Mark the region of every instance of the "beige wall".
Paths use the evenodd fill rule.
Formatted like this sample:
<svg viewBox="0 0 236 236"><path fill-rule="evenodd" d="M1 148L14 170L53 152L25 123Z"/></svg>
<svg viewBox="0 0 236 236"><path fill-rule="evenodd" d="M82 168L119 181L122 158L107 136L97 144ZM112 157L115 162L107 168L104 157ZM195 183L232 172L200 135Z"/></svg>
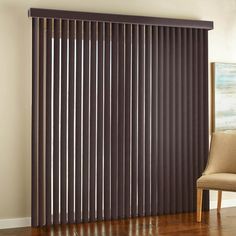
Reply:
<svg viewBox="0 0 236 236"><path fill-rule="evenodd" d="M0 109L1 113L0 118L0 219L22 217L30 216L30 127L31 113L30 109L31 97L31 21L27 17L27 10L31 7L36 7L73 10L113 13L144 15L179 18L213 20L215 23L215 30L210 32L209 41L210 47L209 56L211 61L236 62L236 0L161 0L52 0L0 0Z"/></svg>

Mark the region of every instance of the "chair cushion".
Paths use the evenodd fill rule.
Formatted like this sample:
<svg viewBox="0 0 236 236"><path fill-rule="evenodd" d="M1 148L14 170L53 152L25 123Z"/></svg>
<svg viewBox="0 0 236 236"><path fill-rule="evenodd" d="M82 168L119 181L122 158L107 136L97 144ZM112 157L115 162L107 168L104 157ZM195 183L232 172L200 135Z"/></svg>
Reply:
<svg viewBox="0 0 236 236"><path fill-rule="evenodd" d="M212 137L210 153L208 163L206 169L203 174L222 173L235 173L236 175L236 133L234 132L219 132L213 134Z"/></svg>
<svg viewBox="0 0 236 236"><path fill-rule="evenodd" d="M215 173L217 174L213 174L205 175L201 176L197 181L197 186L198 188L209 189L221 190L230 191L236 191L236 174L224 173Z"/></svg>

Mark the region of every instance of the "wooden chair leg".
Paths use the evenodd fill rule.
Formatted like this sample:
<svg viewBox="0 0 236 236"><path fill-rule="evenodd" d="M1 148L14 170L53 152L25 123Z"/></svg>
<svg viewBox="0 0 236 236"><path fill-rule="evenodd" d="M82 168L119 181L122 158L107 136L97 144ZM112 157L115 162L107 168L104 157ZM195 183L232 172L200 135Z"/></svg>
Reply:
<svg viewBox="0 0 236 236"><path fill-rule="evenodd" d="M203 189L198 188L197 191L197 222L201 222L202 214L202 201Z"/></svg>
<svg viewBox="0 0 236 236"><path fill-rule="evenodd" d="M218 195L217 208L217 213L220 213L221 208L222 196L222 191L220 190L218 191Z"/></svg>

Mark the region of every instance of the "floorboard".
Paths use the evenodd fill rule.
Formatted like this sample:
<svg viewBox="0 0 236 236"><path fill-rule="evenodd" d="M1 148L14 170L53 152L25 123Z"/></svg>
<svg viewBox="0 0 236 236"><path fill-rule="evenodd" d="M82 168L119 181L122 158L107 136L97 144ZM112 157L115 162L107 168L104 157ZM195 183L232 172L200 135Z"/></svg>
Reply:
<svg viewBox="0 0 236 236"><path fill-rule="evenodd" d="M153 217L145 217L114 221L110 221L91 223L87 223L75 225L67 225L51 227L35 228L21 228L0 230L0 236L39 236L51 235L52 236L108 236L137 236L168 235L183 236L187 235L192 236L192 235L229 236L236 236L236 208L223 208L221 214L217 214L216 210L212 210L209 212L204 212L202 223L196 223L196 217L195 213L190 213Z"/></svg>

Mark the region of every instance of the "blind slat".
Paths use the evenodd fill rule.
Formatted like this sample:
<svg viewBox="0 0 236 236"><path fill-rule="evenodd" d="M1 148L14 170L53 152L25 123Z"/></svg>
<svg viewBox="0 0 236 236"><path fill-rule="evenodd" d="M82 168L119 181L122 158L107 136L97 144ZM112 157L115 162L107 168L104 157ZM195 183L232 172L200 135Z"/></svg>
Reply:
<svg viewBox="0 0 236 236"><path fill-rule="evenodd" d="M46 223L47 225L51 225L51 164L52 158L51 153L52 149L51 144L52 140L51 138L51 134L52 128L51 130L52 123L51 125L52 113L52 20L50 19L51 20L47 20L47 33L46 46L47 44L46 53Z"/></svg>
<svg viewBox="0 0 236 236"><path fill-rule="evenodd" d="M89 146L90 145L89 138L89 131L90 127L89 120L90 104L89 106L90 86L90 40L89 42L90 36L90 23L88 22L84 22L84 56L83 54L84 60L84 78L83 103L83 206L82 210L83 214L83 221L86 222L89 220L89 200L88 202L89 194L89 163L90 159Z"/></svg>
<svg viewBox="0 0 236 236"><path fill-rule="evenodd" d="M98 118L97 123L97 173L97 219L102 221L103 217L103 171L104 139L104 120L103 122L104 116L104 23L99 22L98 25L98 81L97 79L98 87L98 103L97 114Z"/></svg>
<svg viewBox="0 0 236 236"><path fill-rule="evenodd" d="M104 159L104 219L107 220L111 218L111 97L110 99L111 93L111 67L110 63L111 57L111 26L108 22L105 25L105 89L104 100L105 98L104 105Z"/></svg>
<svg viewBox="0 0 236 236"><path fill-rule="evenodd" d="M158 31L157 27L152 27L152 39L151 43L152 51L152 65L151 69L152 83L151 89L152 89L152 104L151 110L152 108L151 121L151 174L151 213L152 215L156 215L158 211L157 210L158 198L157 194L158 172L158 138L157 140L159 130L158 129L158 120L159 116L158 111L158 92L157 94L158 88L158 69L157 65L158 61Z"/></svg>
<svg viewBox="0 0 236 236"><path fill-rule="evenodd" d="M118 36L119 38L118 24L112 24L112 52L111 67L112 72L111 95L111 131L112 129L111 138L111 207L111 218L113 219L117 219L118 217L118 103L119 103L118 99L119 73L118 68L119 64L119 57L118 55L119 51Z"/></svg>
<svg viewBox="0 0 236 236"><path fill-rule="evenodd" d="M39 203L38 207L39 211L39 225L42 226L44 225L44 218L45 220L44 213L44 202L45 198L44 177L44 166L45 162L44 157L44 108L44 82L45 84L44 77L44 51L45 44L44 39L45 39L44 28L44 19L39 19L39 72L39 108L38 106L39 112L38 137L38 182L39 190L38 188L39 194L38 199Z"/></svg>
<svg viewBox="0 0 236 236"><path fill-rule="evenodd" d="M82 127L81 123L82 119L82 91L83 79L82 75L83 61L83 56L82 52L83 48L83 24L81 21L77 21L76 24L76 163L76 167L75 192L75 199L76 197L75 206L75 218L76 223L80 223L82 220L82 213L81 215L82 208L81 204L82 196L81 192L82 180L82 173L81 169L82 165Z"/></svg>
<svg viewBox="0 0 236 236"><path fill-rule="evenodd" d="M164 28L164 39L163 66L163 95L162 99L163 107L163 120L164 118L163 125L164 123L163 132L163 140L165 140L163 143L163 165L165 169L163 177L164 185L164 214L167 214L167 212L170 212L170 198L171 192L170 194L171 189L170 176L170 164L171 166L170 157L170 118L171 120L170 113L170 29L168 28Z"/></svg>
<svg viewBox="0 0 236 236"><path fill-rule="evenodd" d="M187 95L188 91L186 90L188 89L187 84L187 29L182 30L182 38L181 42L182 52L182 56L181 54L182 59L181 68L183 80L181 89L182 95L182 103L183 109L182 113L186 115L182 115L182 125L181 123L182 131L181 129L183 137L182 135L183 142L181 143L182 147L183 158L182 163L183 161L182 170L182 177L183 183L182 181L182 186L187 186L189 192L188 183L188 157L189 159L188 149L189 148L184 145L188 142L188 123L189 121L187 117L188 115L189 117L187 103L188 105ZM190 199L185 197L185 195L183 195L182 202L184 211L188 211L187 210L189 206L189 201Z"/></svg>
<svg viewBox="0 0 236 236"><path fill-rule="evenodd" d="M59 65L60 57L60 45L59 41L60 33L60 21L58 20L54 20L54 74L54 98L53 103L54 101L53 108L54 108L53 115L53 223L55 224L59 224L59 170L59 158L60 154L59 131L59 101L60 97L59 90L60 90L59 85L60 81L59 77L60 73L59 71L60 69Z"/></svg>
<svg viewBox="0 0 236 236"><path fill-rule="evenodd" d="M158 201L158 214L163 214L164 208L164 204L163 204L165 200L164 197L164 180L163 176L164 172L163 153L163 148L164 142L163 138L164 128L164 111L163 100L164 92L163 79L159 80L158 81L158 92L157 90L158 98L158 150ZM164 32L163 27L159 27L158 30L158 78L163 78L164 74Z"/></svg>
<svg viewBox="0 0 236 236"><path fill-rule="evenodd" d="M139 36L138 34L139 39L138 48L139 46L138 63L138 78L139 82L138 87L138 213L139 217L144 215L145 199L144 194L145 196L145 164L146 164L144 160L145 156L145 56L145 26L141 25L139 27Z"/></svg>
<svg viewBox="0 0 236 236"><path fill-rule="evenodd" d="M152 93L151 88L152 84L151 77L151 68L152 64L151 57L152 50L151 49L151 41L152 35L151 26L146 26L145 37L145 53L144 58L145 56L145 136L145 160L144 158L145 164L145 206L144 210L146 215L150 215L151 213L151 143L152 145L151 136L151 116L152 118L151 111L151 99Z"/></svg>
<svg viewBox="0 0 236 236"><path fill-rule="evenodd" d="M38 155L38 139L37 135L38 129L38 105L37 107L38 101L38 67L37 69L38 61L38 19L34 18L32 20L32 145L31 143L32 147L31 153L32 157L32 168L31 172L32 176L32 185L31 187L32 191L31 212L32 217L31 222L32 226L34 227L38 225L38 183L37 185L38 175L37 163Z"/></svg>
<svg viewBox="0 0 236 236"><path fill-rule="evenodd" d="M61 164L60 168L61 170L61 174L60 172L61 178L61 223L64 224L67 222L67 196L66 198L67 192L67 157L68 153L67 146L67 87L68 89L67 82L67 41L68 23L66 20L62 20L61 27L62 32L61 45Z"/></svg>
<svg viewBox="0 0 236 236"><path fill-rule="evenodd" d="M118 29L119 34L118 37L118 51L119 49L118 56L118 217L119 219L124 217L125 211L124 205L125 201L125 146L125 122L126 124L125 117L125 102L126 104L125 97L125 66L126 62L125 57L125 47L124 43L125 37L125 25L121 24L119 24Z"/></svg>
<svg viewBox="0 0 236 236"><path fill-rule="evenodd" d="M199 176L198 170L200 169L198 165L201 165L201 161L197 159L201 159L202 158L198 158L199 154L199 149L198 151L199 144L198 140L200 123L198 123L198 119L200 118L199 113L198 105L199 101L199 78L199 67L198 50L199 52L198 45L198 34L199 34L198 30L193 29L193 34L193 82L192 80L193 86L193 95L194 93L193 100L193 165L197 168L194 168L193 173L193 177L194 185L192 186L193 196L193 208L195 212L196 210L196 204L194 204L196 201L196 196L197 194L195 190L196 188L196 181Z"/></svg>
<svg viewBox="0 0 236 236"><path fill-rule="evenodd" d="M178 176L176 174L176 168L178 156L177 147L176 145L177 141L175 137L177 136L176 127L177 127L176 122L177 118L176 93L177 82L176 75L175 62L176 58L175 53L176 55L176 44L175 46L176 38L175 40L176 33L176 29L174 28L170 28L169 36L170 38L170 49L169 47L170 53L169 52L170 58L169 57L170 68L170 82L169 80L170 86L170 105L169 116L171 117L170 122L170 133L169 131L170 139L170 192L170 211L172 214L176 213L176 204L175 197L178 193L175 191L179 191L176 188Z"/></svg>
<svg viewBox="0 0 236 236"><path fill-rule="evenodd" d="M69 96L68 127L68 222L70 223L74 223L74 146L75 142L74 138L75 133L74 128L75 130L74 124L75 126L75 106L74 102L75 97L74 88L74 74L75 70L74 66L75 60L75 22L73 21L69 21L69 59L68 57L69 63Z"/></svg>
<svg viewBox="0 0 236 236"><path fill-rule="evenodd" d="M132 39L132 25L128 24L130 25L126 25L125 30L125 105L124 103L125 111L125 217L130 217L131 215L131 173L132 173L131 169L132 139L131 131L132 123L132 115L131 111L132 105L132 97L131 99L132 93Z"/></svg>
<svg viewBox="0 0 236 236"><path fill-rule="evenodd" d="M97 39L97 23L92 21L91 26L91 92L90 90L91 96L91 100L90 104L91 110L90 115L91 113L90 124L91 128L90 129L90 221L94 221L96 217L95 216L95 200L96 188L95 181L96 175L95 177L96 171L96 122L97 118L96 107L96 100L97 94L96 90L97 76L97 69L96 65L97 61L97 45L96 47Z"/></svg>
<svg viewBox="0 0 236 236"><path fill-rule="evenodd" d="M203 124L204 128L203 127L201 135L203 138L204 142L203 147L204 145L204 152L202 156L200 157L203 159L204 167L205 167L207 163L207 159L209 148L209 132L208 134L209 129L209 125L207 121L209 120L208 105L208 87L208 32L205 30L204 29L203 36L203 49L204 47L203 54L202 60L203 66L203 88L204 108L204 113L203 111L204 117L203 121L204 120ZM209 192L206 192L206 190L203 196L203 209L205 209L205 210L209 209ZM204 169L202 168L201 170L203 171Z"/></svg>
<svg viewBox="0 0 236 236"><path fill-rule="evenodd" d="M183 192L181 191L183 191L182 187L183 179L181 168L182 164L182 157L179 156L182 152L182 142L181 142L183 135L181 131L182 131L182 118L183 112L182 91L182 82L183 82L181 66L182 60L182 50L181 45L182 47L181 40L181 30L177 28L176 33L176 59L175 57L176 63L176 69L175 74L176 72L176 81L177 79L176 86L176 106L177 110L176 123L177 146L177 154L178 152L176 163L176 171L177 176L178 176L176 185L177 193L177 200L176 202L177 212L180 212L182 208L183 204L182 198Z"/></svg>
<svg viewBox="0 0 236 236"><path fill-rule="evenodd" d="M131 212L131 216L134 216L133 217L138 215L137 209L137 205L138 179L138 132L137 128L138 122L138 65L137 67L138 61L138 27L137 25L133 25L132 30L132 185L132 189Z"/></svg>

